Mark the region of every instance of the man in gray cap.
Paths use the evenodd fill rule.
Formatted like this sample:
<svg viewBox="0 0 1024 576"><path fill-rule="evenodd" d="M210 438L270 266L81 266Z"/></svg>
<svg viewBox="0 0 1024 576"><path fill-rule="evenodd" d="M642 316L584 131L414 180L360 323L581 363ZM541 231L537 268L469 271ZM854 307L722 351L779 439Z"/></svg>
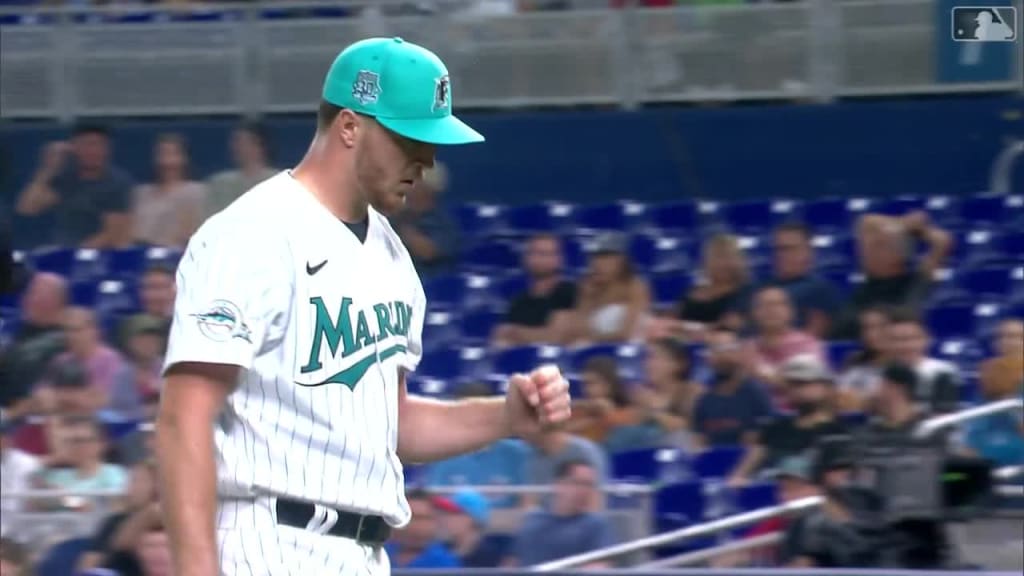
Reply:
<svg viewBox="0 0 1024 576"><path fill-rule="evenodd" d="M800 355L792 358L784 364L780 372L793 412L775 417L759 430L741 461L730 476L729 483L735 486L743 484L758 471L772 468L778 465L787 457L803 454L823 438L848 435L849 431L844 423L836 419L833 411L834 378L828 368L814 355Z"/></svg>

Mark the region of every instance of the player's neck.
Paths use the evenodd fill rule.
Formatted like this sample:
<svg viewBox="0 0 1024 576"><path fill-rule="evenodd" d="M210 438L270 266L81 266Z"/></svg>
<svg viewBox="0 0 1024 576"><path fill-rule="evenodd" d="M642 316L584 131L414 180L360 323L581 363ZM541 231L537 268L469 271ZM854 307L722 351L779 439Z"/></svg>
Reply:
<svg viewBox="0 0 1024 576"><path fill-rule="evenodd" d="M346 169L343 162L329 162L324 143L315 139L305 157L291 172L292 177L299 183L336 218L345 222L356 223L366 220L368 212L368 205L359 193L354 173Z"/></svg>

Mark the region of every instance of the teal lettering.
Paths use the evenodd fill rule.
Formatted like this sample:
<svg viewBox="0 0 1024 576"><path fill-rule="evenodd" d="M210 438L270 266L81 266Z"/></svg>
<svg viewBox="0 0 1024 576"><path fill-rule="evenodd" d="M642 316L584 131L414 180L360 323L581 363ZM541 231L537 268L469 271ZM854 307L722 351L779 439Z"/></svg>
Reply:
<svg viewBox="0 0 1024 576"><path fill-rule="evenodd" d="M390 312L387 306L383 304L377 304L373 306L376 317L378 326L378 335L377 340L382 341L390 335L394 334L391 322Z"/></svg>
<svg viewBox="0 0 1024 576"><path fill-rule="evenodd" d="M326 338L332 356L337 355L339 344L342 344L343 358L356 351L349 314L349 309L352 302L351 298L343 298L337 324L333 321L321 297L312 297L309 302L315 307L316 313L314 332L310 354L307 364L301 368L301 373L310 373L321 369L320 355L322 342Z"/></svg>
<svg viewBox="0 0 1024 576"><path fill-rule="evenodd" d="M355 341L356 349L352 351L361 349L366 346L373 344L375 340L372 334L370 333L364 313L360 311L357 316L357 321Z"/></svg>

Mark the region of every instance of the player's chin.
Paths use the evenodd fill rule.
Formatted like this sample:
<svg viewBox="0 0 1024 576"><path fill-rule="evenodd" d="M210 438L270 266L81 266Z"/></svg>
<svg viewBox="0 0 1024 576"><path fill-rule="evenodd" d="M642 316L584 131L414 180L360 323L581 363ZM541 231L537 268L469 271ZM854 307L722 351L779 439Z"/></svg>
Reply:
<svg viewBox="0 0 1024 576"><path fill-rule="evenodd" d="M379 198L374 207L379 212L386 216L391 216L401 211L405 205L408 194L404 191L398 191L386 194Z"/></svg>

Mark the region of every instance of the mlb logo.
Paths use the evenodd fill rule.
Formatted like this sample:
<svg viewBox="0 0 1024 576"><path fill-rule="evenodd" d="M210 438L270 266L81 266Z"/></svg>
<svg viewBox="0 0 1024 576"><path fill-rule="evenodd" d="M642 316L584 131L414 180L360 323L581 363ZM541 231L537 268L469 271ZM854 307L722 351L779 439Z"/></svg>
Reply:
<svg viewBox="0 0 1024 576"><path fill-rule="evenodd" d="M952 8L952 37L953 41L970 42L1014 42L1017 38L1017 15L1015 7L985 7L965 6Z"/></svg>

